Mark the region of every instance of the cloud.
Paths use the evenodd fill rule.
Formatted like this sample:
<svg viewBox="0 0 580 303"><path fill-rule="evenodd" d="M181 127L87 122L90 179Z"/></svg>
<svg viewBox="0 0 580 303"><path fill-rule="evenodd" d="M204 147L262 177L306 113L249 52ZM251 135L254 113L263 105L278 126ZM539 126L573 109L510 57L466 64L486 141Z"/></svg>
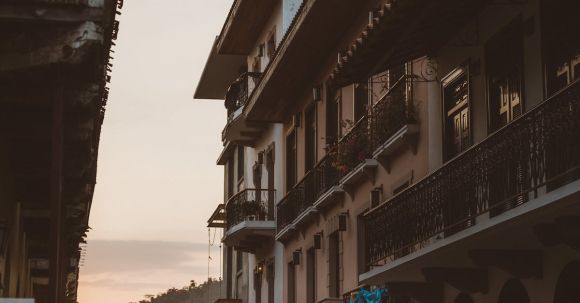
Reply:
<svg viewBox="0 0 580 303"><path fill-rule="evenodd" d="M200 264L199 261L207 259L207 244L183 242L149 241L119 240L90 240L87 246L87 252L85 262L86 266L82 267L82 274L86 274L90 275L110 272L112 273L148 271L161 270L195 271L204 270L203 266L195 266L192 264Z"/></svg>
<svg viewBox="0 0 580 303"><path fill-rule="evenodd" d="M113 240L90 240L87 246L85 266L81 267L80 277L82 302L98 302L100 295L105 293L115 298L116 302L126 302L140 298L146 294L157 294L173 287L180 288L188 285L190 280L203 281L207 278L207 244L200 243L160 241ZM211 271L216 277L219 270L219 262L216 260L211 263ZM219 248L213 247L212 254L215 258L219 253Z"/></svg>

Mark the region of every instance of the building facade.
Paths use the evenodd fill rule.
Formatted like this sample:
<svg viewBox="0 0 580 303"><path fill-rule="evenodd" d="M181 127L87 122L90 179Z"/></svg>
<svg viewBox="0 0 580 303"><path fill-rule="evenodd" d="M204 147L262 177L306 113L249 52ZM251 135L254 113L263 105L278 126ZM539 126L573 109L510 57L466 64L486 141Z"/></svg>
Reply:
<svg viewBox="0 0 580 303"><path fill-rule="evenodd" d="M579 5L569 0L450 0L438 1L404 0L331 1L317 0L267 2L236 0L211 53L196 92L196 98L225 99L229 119L222 135L224 150L217 163L225 165L225 198L210 220L210 226L225 228L227 298L251 302L342 302L355 299L360 289L386 288L390 300L412 302L575 302L574 286L580 281L580 210L579 206L580 124L580 26L575 20ZM227 258L240 250L244 266Z"/></svg>
<svg viewBox="0 0 580 303"><path fill-rule="evenodd" d="M80 264L83 256L80 245L85 241L96 178L97 158L100 134L108 93L110 48L116 38L118 27L115 17L122 6L122 1L101 0L83 1L53 0L40 1L1 1L0 6L0 122L0 298L29 298L38 303L53 303L76 302Z"/></svg>

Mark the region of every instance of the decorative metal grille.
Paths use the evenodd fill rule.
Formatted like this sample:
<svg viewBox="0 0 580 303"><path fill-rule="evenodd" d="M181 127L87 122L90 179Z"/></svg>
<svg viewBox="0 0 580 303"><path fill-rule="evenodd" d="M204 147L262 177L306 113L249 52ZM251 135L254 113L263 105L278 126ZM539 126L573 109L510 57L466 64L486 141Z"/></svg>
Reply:
<svg viewBox="0 0 580 303"><path fill-rule="evenodd" d="M522 204L543 194L580 178L580 86L578 82L496 132L480 143L456 157L421 181L364 215L366 261L369 266L381 265L418 250L430 244L434 238L442 238L474 225L476 217L488 213L492 217Z"/></svg>
<svg viewBox="0 0 580 303"><path fill-rule="evenodd" d="M229 123L233 118L234 112L245 105L255 86L257 86L261 78L262 73L252 72L246 72L241 75L231 84L226 93L225 104L227 110L228 120Z"/></svg>
<svg viewBox="0 0 580 303"><path fill-rule="evenodd" d="M238 193L228 200L226 207L227 228L229 228L247 220L254 221L268 221L268 211L269 199L275 196L275 190L247 189Z"/></svg>

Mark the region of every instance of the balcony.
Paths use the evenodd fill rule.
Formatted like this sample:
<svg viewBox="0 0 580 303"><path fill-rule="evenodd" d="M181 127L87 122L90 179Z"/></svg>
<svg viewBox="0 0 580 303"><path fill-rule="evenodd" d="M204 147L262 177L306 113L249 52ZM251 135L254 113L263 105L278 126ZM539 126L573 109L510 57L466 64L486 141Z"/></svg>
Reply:
<svg viewBox="0 0 580 303"><path fill-rule="evenodd" d="M363 117L348 129L346 134L328 151L326 156L278 203L277 240L284 240L316 214L342 200L345 193L352 195L357 184L366 180L374 183L375 173L380 163L388 167L388 161L394 152L407 144L413 146L416 141L418 130L410 94L412 83L412 76L403 76L380 100L372 109L369 114Z"/></svg>
<svg viewBox="0 0 580 303"><path fill-rule="evenodd" d="M227 110L227 124L222 133L222 140L244 145L251 145L260 135L263 129L261 125L247 121L242 114L243 109L247 102L254 88L260 81L261 73L246 72L237 78L229 87L226 93L225 102L225 106Z"/></svg>
<svg viewBox="0 0 580 303"><path fill-rule="evenodd" d="M373 107L372 112L371 130L372 146L373 151L372 158L378 160L388 169L391 156L404 145L409 145L416 153L416 147L419 127L417 121L416 115L412 101L412 90L413 76L409 75L404 75L387 91Z"/></svg>
<svg viewBox="0 0 580 303"><path fill-rule="evenodd" d="M473 237L485 233L491 247L510 245L501 241L515 241L525 237L512 236L503 238L491 233L503 226L504 230L515 233L537 227L538 216L545 213L536 211L558 202L559 207L551 207L550 217L542 217L541 221L551 221L558 216L571 215L571 208L566 209L562 205L578 205L574 198L578 192L576 185L580 175L580 87L578 82L546 101L447 163L442 167L411 187L364 214L365 242L365 258L369 271L360 277L365 284L378 275L403 264L412 259L432 255L439 248L466 242L458 241L470 237L470 245L466 244L464 248L487 245ZM440 265L443 254L449 255L450 248L430 259L437 258ZM401 269L391 275L400 274Z"/></svg>
<svg viewBox="0 0 580 303"><path fill-rule="evenodd" d="M227 245L246 252L253 252L273 238L275 231L275 227L273 208L273 203L275 200L275 190L246 189L240 192L229 199L225 207L226 213L226 230L223 241Z"/></svg>

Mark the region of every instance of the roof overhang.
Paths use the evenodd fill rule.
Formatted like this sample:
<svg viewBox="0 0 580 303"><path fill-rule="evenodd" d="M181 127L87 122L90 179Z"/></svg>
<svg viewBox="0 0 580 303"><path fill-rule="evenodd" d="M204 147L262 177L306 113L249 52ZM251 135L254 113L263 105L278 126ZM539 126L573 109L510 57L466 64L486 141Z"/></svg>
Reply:
<svg viewBox="0 0 580 303"><path fill-rule="evenodd" d="M218 206L212 214L207 222L208 222L208 227L213 228L224 228L227 226L226 223L225 204L219 204Z"/></svg>
<svg viewBox="0 0 580 303"><path fill-rule="evenodd" d="M227 142L219 156L217 160L217 165L225 165L227 162L229 158L233 153L235 149L235 145L233 143L229 142Z"/></svg>
<svg viewBox="0 0 580 303"><path fill-rule="evenodd" d="M274 0L235 0L230 11L226 21L222 29L217 45L218 52L221 54L228 54L247 55L251 51L270 16L278 1Z"/></svg>
<svg viewBox="0 0 580 303"><path fill-rule="evenodd" d="M332 53L337 47L347 30L352 24L344 20L353 20L361 14L368 5L368 1L349 1L312 0L304 1L278 50L276 55L263 74L262 81L255 89L243 112L249 121L280 122L285 121L292 111L296 99L307 95L321 74L312 71L312 66L320 66L321 62L327 62Z"/></svg>
<svg viewBox="0 0 580 303"><path fill-rule="evenodd" d="M246 65L246 57L242 55L222 55L217 52L217 37L213 45L207 60L203 71L194 94L194 99L215 99L224 100L227 89L230 85L240 74Z"/></svg>
<svg viewBox="0 0 580 303"><path fill-rule="evenodd" d="M433 53L451 39L453 35L464 29L465 25L479 12L483 9L488 0L474 0L470 1L460 0L429 1L425 0L398 0L388 4L384 4L376 13L372 23L367 26L353 42L337 64L331 75L334 86L342 86L367 79L372 75L383 71L389 68ZM473 42L463 41L466 45Z"/></svg>

